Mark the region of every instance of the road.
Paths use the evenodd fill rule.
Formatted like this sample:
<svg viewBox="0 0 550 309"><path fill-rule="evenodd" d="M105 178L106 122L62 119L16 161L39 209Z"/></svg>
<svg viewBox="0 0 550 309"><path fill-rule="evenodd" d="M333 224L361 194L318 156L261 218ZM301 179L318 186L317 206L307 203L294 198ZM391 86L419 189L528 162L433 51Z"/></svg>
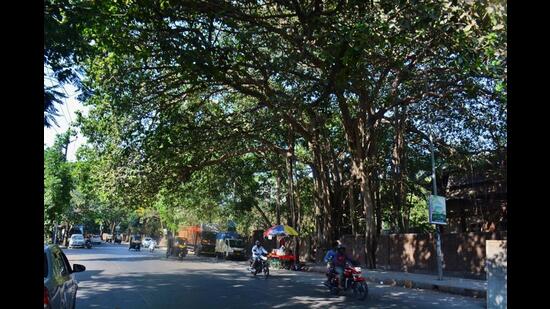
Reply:
<svg viewBox="0 0 550 309"><path fill-rule="evenodd" d="M129 251L126 245L102 244L90 249L64 249L71 264L76 263L86 265L86 271L76 274L79 285L76 307L80 309L85 308L108 308L112 309L141 308L281 308L479 308L485 308L485 300L442 293L434 291L410 289L380 285L369 283L369 295L365 301L354 300L349 296L329 296L327 289L321 284L324 279L323 274L280 270L271 272L272 276L267 279L253 277L246 271L247 261L227 261L209 257L187 256L183 262L173 259L166 259L162 250L156 250L152 253L147 251Z"/></svg>

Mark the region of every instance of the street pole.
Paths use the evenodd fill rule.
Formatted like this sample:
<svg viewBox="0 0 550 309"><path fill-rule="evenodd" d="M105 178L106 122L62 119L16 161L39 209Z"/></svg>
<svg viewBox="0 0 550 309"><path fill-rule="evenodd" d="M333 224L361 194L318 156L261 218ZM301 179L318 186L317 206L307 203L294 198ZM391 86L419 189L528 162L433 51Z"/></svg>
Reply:
<svg viewBox="0 0 550 309"><path fill-rule="evenodd" d="M54 229L53 240L53 244L56 244L57 228L57 224L58 225L56 221L54 224Z"/></svg>
<svg viewBox="0 0 550 309"><path fill-rule="evenodd" d="M440 228L439 224L436 224L436 254L437 260L438 276L438 280L442 280L442 258L441 241ZM432 165L432 175L433 191L433 195L437 195L436 177L434 152L433 139L432 134L430 134L431 161Z"/></svg>

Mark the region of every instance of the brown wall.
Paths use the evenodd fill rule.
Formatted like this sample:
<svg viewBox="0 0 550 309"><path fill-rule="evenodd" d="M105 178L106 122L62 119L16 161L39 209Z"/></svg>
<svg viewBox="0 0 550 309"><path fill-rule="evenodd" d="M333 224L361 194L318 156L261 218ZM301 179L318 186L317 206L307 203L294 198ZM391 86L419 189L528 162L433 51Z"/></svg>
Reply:
<svg viewBox="0 0 550 309"><path fill-rule="evenodd" d="M437 273L437 265L435 251L435 240L433 234L393 234L389 235L381 235L379 240L377 254L377 268L395 271L403 271L415 273L428 273L433 274ZM444 276L460 276L474 278L485 278L485 240L499 240L506 239L506 232L496 232L494 233L484 233L442 234L442 248L444 260ZM346 246L348 254L363 264L365 260L364 247L364 237L354 237L350 235L346 235L341 238L342 243Z"/></svg>

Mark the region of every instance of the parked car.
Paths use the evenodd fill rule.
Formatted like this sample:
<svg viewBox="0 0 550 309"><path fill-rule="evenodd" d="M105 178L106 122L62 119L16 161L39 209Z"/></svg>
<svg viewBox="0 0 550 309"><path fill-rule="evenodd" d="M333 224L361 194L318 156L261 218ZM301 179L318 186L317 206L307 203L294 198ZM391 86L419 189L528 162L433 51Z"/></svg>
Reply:
<svg viewBox="0 0 550 309"><path fill-rule="evenodd" d="M49 245L44 244L44 308L51 309L61 308L74 309L75 306L78 284L73 274L77 272L81 272L85 270L85 266L79 264L75 264L71 267L65 255L58 245L53 244Z"/></svg>
<svg viewBox="0 0 550 309"><path fill-rule="evenodd" d="M85 240L82 234L72 234L69 240L69 246L67 247L72 248L79 247L84 248L85 246Z"/></svg>
<svg viewBox="0 0 550 309"><path fill-rule="evenodd" d="M141 243L143 247L147 248L149 247L151 242L154 241L151 237L144 237Z"/></svg>
<svg viewBox="0 0 550 309"><path fill-rule="evenodd" d="M92 235L90 239L93 244L101 244L102 242L101 237L98 235Z"/></svg>

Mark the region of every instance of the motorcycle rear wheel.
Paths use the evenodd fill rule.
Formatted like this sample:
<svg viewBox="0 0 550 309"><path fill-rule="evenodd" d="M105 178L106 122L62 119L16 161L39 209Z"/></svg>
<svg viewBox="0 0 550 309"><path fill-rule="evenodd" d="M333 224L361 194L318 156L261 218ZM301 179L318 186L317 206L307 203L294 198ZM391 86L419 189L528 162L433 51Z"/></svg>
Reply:
<svg viewBox="0 0 550 309"><path fill-rule="evenodd" d="M264 266L263 269L264 278L267 279L269 276L269 268L268 266Z"/></svg>

